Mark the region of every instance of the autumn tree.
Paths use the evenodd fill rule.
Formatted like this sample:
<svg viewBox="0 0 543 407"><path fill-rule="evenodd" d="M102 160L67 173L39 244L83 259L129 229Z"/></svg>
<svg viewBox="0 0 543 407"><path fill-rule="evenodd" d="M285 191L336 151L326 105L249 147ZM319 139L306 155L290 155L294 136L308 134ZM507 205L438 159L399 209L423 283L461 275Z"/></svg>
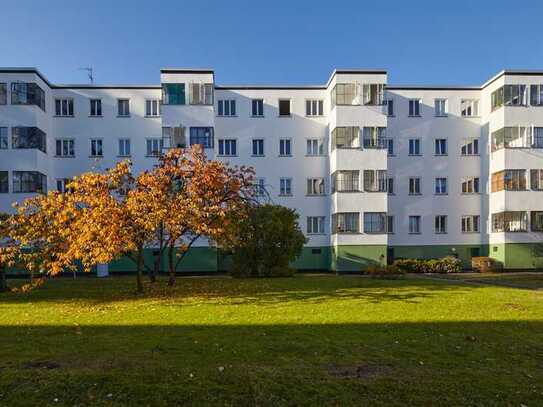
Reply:
<svg viewBox="0 0 543 407"><path fill-rule="evenodd" d="M198 239L204 237L210 240L218 240L225 231L225 225L229 217L242 216L242 208L254 195L253 183L254 171L246 167L230 167L221 162L207 159L203 149L199 146L195 146L188 150L175 149L170 151L161 158L159 166L153 171L153 175L166 190L162 193L162 203L166 209L167 215L163 219L168 263L169 285L175 285L176 271L191 247Z"/></svg>
<svg viewBox="0 0 543 407"><path fill-rule="evenodd" d="M7 244L6 228L9 215L5 213L0 213L0 245ZM6 271L6 263L0 260L0 292L9 290L8 289Z"/></svg>

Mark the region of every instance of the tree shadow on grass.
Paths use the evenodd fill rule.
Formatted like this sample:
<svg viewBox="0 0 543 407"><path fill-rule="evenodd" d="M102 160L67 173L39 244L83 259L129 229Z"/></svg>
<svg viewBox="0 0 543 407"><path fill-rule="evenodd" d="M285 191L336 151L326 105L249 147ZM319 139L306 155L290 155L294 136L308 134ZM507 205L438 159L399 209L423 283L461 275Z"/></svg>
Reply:
<svg viewBox="0 0 543 407"><path fill-rule="evenodd" d="M246 325L130 325L79 326L0 326L0 404L13 406L51 403L54 396L60 399L58 405L101 405L113 400L118 405L226 404L233 405L540 405L543 394L543 321L471 321L466 322Z"/></svg>
<svg viewBox="0 0 543 407"><path fill-rule="evenodd" d="M48 302L65 303L82 301L91 304L103 304L137 300L165 300L167 305L184 306L210 304L227 304L278 305L290 302L310 303L317 304L329 301L355 299L373 303L392 302L417 303L425 299L441 295L442 291L461 295L473 290L473 286L416 278L392 280L357 277L347 277L323 276L271 279L228 279L220 278L178 279L176 287L167 287L163 278L154 284L148 283L144 294L136 296L132 285L134 281L129 277L106 279L57 279L48 281L45 286L28 293L20 294L0 294L0 304L6 304Z"/></svg>

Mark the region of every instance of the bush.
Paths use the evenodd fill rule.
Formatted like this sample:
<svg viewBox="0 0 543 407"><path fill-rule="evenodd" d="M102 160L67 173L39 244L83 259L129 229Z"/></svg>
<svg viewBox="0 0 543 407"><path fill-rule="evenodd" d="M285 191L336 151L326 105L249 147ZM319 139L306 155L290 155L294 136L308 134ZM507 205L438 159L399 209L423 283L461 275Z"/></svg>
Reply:
<svg viewBox="0 0 543 407"><path fill-rule="evenodd" d="M400 259L395 261L393 265L399 269L406 273L443 273L441 274L460 272L462 269L462 261L456 257L450 256L446 256L446 257L439 259L417 260L419 259Z"/></svg>
<svg viewBox="0 0 543 407"><path fill-rule="evenodd" d="M392 279L401 277L406 273L393 264L393 265L382 266L378 265L373 265L368 267L364 272L369 275L373 278L387 278Z"/></svg>
<svg viewBox="0 0 543 407"><path fill-rule="evenodd" d="M472 270L483 273L488 272L497 272L502 270L503 266L500 262L495 259L488 257L479 257L472 257Z"/></svg>
<svg viewBox="0 0 543 407"><path fill-rule="evenodd" d="M292 209L278 205L266 204L247 208L247 216L233 219L228 223L231 237L224 248L232 251L232 263L231 276L236 277L284 277L294 275L294 270L289 267L289 263L295 260L300 254L306 241L304 234L300 230L298 222L299 215Z"/></svg>

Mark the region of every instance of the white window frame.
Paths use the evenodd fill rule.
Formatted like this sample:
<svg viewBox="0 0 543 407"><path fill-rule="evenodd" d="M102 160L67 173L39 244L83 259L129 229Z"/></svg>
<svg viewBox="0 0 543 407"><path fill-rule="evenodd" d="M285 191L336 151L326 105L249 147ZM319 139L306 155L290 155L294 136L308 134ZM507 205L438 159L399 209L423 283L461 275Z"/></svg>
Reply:
<svg viewBox="0 0 543 407"><path fill-rule="evenodd" d="M408 155L411 156L422 156L421 147L421 139L419 138L408 139ZM413 148L413 150L418 150L418 152L411 152L411 146L417 147L418 148Z"/></svg>
<svg viewBox="0 0 543 407"><path fill-rule="evenodd" d="M237 140L235 139L218 139L218 156L228 157L229 156L237 156Z"/></svg>
<svg viewBox="0 0 543 407"><path fill-rule="evenodd" d="M305 103L306 109L306 116L309 117L315 117L324 116L324 100L322 99L306 99Z"/></svg>
<svg viewBox="0 0 543 407"><path fill-rule="evenodd" d="M103 139L99 138L94 138L90 140L90 157L103 157ZM93 155L93 151L94 149L95 153Z"/></svg>
<svg viewBox="0 0 543 407"><path fill-rule="evenodd" d="M261 138L257 138L259 139L252 139L251 143L252 155L254 157L261 157L265 156L265 139ZM257 146L257 150L255 153L255 146ZM257 151L260 150L261 145L261 152Z"/></svg>
<svg viewBox="0 0 543 407"><path fill-rule="evenodd" d="M447 234L447 215L435 215L434 220L434 233L437 234Z"/></svg>
<svg viewBox="0 0 543 407"><path fill-rule="evenodd" d="M75 140L72 138L56 138L55 141L55 157L75 157Z"/></svg>
<svg viewBox="0 0 543 407"><path fill-rule="evenodd" d="M437 156L447 156L448 154L448 142L446 138L438 138L434 139L434 155Z"/></svg>
<svg viewBox="0 0 543 407"><path fill-rule="evenodd" d="M480 233L480 215L462 215L461 220L461 232L464 233Z"/></svg>
<svg viewBox="0 0 543 407"><path fill-rule="evenodd" d="M118 98L117 101L117 117L130 117L130 99L128 98Z"/></svg>
<svg viewBox="0 0 543 407"><path fill-rule="evenodd" d="M102 111L102 100L98 98L94 98L89 100L89 109L90 109L89 113L89 117L102 117L103 112ZM94 113L93 115L93 111L94 109Z"/></svg>
<svg viewBox="0 0 543 407"><path fill-rule="evenodd" d="M292 139L290 138L281 138L279 141L279 156L282 157L292 157ZM288 154L287 152L288 149Z"/></svg>
<svg viewBox="0 0 543 407"><path fill-rule="evenodd" d="M277 107L278 117L291 117L292 115L292 104L291 99L285 98L279 98L278 101ZM287 114L281 114L280 107L282 102L288 102L288 109L289 113Z"/></svg>
<svg viewBox="0 0 543 407"><path fill-rule="evenodd" d="M236 100L234 99L220 99L217 103L217 116L222 117L233 117L237 116L237 111Z"/></svg>
<svg viewBox="0 0 543 407"><path fill-rule="evenodd" d="M409 183L408 188L409 186L409 195L420 195L422 194L421 189L422 191L422 182L421 177L420 177L414 176L416 177L409 177L408 181Z"/></svg>
<svg viewBox="0 0 543 407"><path fill-rule="evenodd" d="M121 157L130 157L131 155L131 142L130 138L119 138L118 141L118 156Z"/></svg>
<svg viewBox="0 0 543 407"><path fill-rule="evenodd" d="M460 149L461 156L478 156L480 155L479 150L480 152L480 142L479 138L467 138L462 141L461 150ZM471 154L469 151L471 148ZM465 152L463 151L465 148Z"/></svg>
<svg viewBox="0 0 543 407"><path fill-rule="evenodd" d="M321 196L325 195L326 191L325 190L325 183L324 178L320 177L316 177L312 178L307 178L306 185L307 187L306 191L306 195L311 196Z"/></svg>
<svg viewBox="0 0 543 407"><path fill-rule="evenodd" d="M155 99L146 99L145 102L145 117L160 117L161 115L161 103L160 99L153 98Z"/></svg>
<svg viewBox="0 0 543 407"><path fill-rule="evenodd" d="M325 140L321 138L309 138L307 139L306 140L306 155L309 156L325 156Z"/></svg>
<svg viewBox="0 0 543 407"><path fill-rule="evenodd" d="M447 177L437 177L435 178L434 189L434 194L437 195L447 195L448 193L448 181Z"/></svg>
<svg viewBox="0 0 543 407"><path fill-rule="evenodd" d="M0 126L0 150L7 149L9 148L9 144L8 127L4 126Z"/></svg>
<svg viewBox="0 0 543 407"><path fill-rule="evenodd" d="M287 177L284 177L280 178L280 184L279 195L282 196L292 196L292 178Z"/></svg>
<svg viewBox="0 0 543 407"><path fill-rule="evenodd" d="M325 216L307 216L306 221L306 234L309 235L321 235L325 234Z"/></svg>
<svg viewBox="0 0 543 407"><path fill-rule="evenodd" d="M55 117L74 117L74 98L55 98Z"/></svg>
<svg viewBox="0 0 543 407"><path fill-rule="evenodd" d="M408 104L409 109L408 112L408 117L421 117L421 112L422 100L419 98L415 98L413 99L409 99Z"/></svg>
<svg viewBox="0 0 543 407"><path fill-rule="evenodd" d="M408 226L409 234L421 234L422 224L422 217L419 215L409 215L408 218Z"/></svg>
<svg viewBox="0 0 543 407"><path fill-rule="evenodd" d="M480 100L478 99L461 99L460 107L461 113L461 117L479 117L480 113Z"/></svg>
<svg viewBox="0 0 543 407"><path fill-rule="evenodd" d="M463 177L461 183L461 193L464 194L476 194L480 193L481 184L480 183L480 177L476 176L469 176L467 177Z"/></svg>
<svg viewBox="0 0 543 407"><path fill-rule="evenodd" d="M434 99L434 111L435 117L447 117L448 115L448 99L444 98L438 98Z"/></svg>
<svg viewBox="0 0 543 407"><path fill-rule="evenodd" d="M161 154L163 146L162 138L146 138L146 157L157 157ZM149 145L151 145L151 150L149 150Z"/></svg>

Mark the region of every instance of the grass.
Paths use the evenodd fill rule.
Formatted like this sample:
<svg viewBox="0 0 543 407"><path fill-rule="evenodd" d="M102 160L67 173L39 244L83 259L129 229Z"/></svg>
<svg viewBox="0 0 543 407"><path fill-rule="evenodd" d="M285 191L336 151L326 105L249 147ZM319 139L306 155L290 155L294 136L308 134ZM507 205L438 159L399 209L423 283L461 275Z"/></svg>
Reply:
<svg viewBox="0 0 543 407"><path fill-rule="evenodd" d="M225 405L229 406L324 405L375 405L379 406L428 405L534 406L543 404L543 291L419 278L395 280L327 276L284 279L234 280L223 278L180 279L175 290L168 289L162 279L141 296L134 294L134 277L63 279L54 280L28 294L0 293L0 405L15 406L42 405L68 406Z"/></svg>
<svg viewBox="0 0 543 407"><path fill-rule="evenodd" d="M487 284L510 287L517 288L534 289L543 290L543 273L539 272L522 272L518 273L466 273L446 275L439 276L442 278L452 279L472 283Z"/></svg>

